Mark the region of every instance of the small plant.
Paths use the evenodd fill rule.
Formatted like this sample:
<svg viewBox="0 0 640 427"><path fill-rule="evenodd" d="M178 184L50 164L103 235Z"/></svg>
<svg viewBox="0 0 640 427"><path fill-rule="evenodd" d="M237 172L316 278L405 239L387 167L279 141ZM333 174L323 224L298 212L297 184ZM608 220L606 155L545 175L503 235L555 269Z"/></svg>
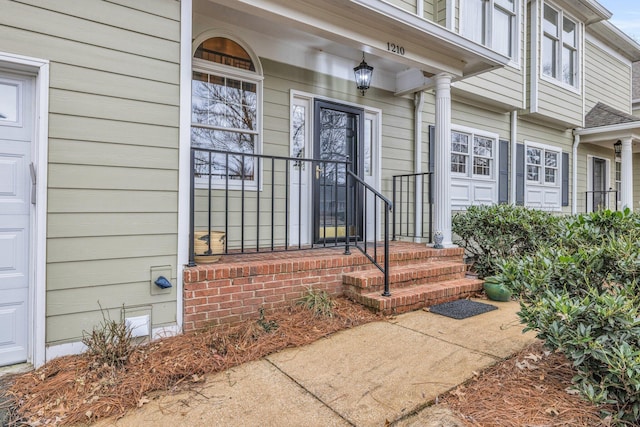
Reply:
<svg viewBox="0 0 640 427"><path fill-rule="evenodd" d="M333 310L335 303L325 291L321 290L315 290L310 287L303 297L296 303L313 312L315 316L320 316L333 317Z"/></svg>
<svg viewBox="0 0 640 427"><path fill-rule="evenodd" d="M95 358L97 365L106 365L115 368L121 367L127 363L129 355L133 352L133 343L131 331L123 320L117 322L107 317L101 307L103 320L99 325L95 326L90 333L83 331L82 343L88 348L88 353Z"/></svg>
<svg viewBox="0 0 640 427"><path fill-rule="evenodd" d="M257 322L259 326L261 326L264 330L266 333L272 332L278 329L279 325L276 321L272 320L266 320L264 314L264 308L260 307L259 310L259 318Z"/></svg>

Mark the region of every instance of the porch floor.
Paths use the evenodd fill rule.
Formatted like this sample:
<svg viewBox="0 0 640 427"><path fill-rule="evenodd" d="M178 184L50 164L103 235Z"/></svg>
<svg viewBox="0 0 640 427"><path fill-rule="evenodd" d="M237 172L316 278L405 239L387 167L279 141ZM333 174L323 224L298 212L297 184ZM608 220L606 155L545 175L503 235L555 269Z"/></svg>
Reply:
<svg viewBox="0 0 640 427"><path fill-rule="evenodd" d="M389 277L391 297L381 295L384 283L384 276L358 248L350 247L351 255L344 255L344 246L336 246L290 251L223 255L218 262L186 268L184 273L185 293L185 329L195 329L213 324L232 323L257 317L260 309L267 311L285 306L300 298L310 287L323 290L334 296L343 295L374 310L389 314L400 313L439 303L467 297L482 289L482 281L465 278L466 267L463 261L463 248L434 249L418 243L390 241L389 259L390 271ZM378 242L376 258L382 262L384 255L383 247ZM368 253L373 256L373 244L368 244Z"/></svg>

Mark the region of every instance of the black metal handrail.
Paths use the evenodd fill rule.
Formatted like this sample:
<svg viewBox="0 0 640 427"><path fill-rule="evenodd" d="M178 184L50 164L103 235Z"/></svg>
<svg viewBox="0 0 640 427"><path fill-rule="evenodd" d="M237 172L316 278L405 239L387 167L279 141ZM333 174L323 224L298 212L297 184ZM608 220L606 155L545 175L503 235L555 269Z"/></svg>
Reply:
<svg viewBox="0 0 640 427"><path fill-rule="evenodd" d="M394 241L397 237L422 238L428 237L430 243L433 239L433 218L432 179L431 181L432 172L424 172L422 173L417 173L397 175L393 176L392 188L393 194L392 199L394 208L392 225ZM418 225L411 214L415 212L417 207L416 202L419 189L422 195L420 232L418 234ZM427 226L425 228L425 212L427 212L428 218Z"/></svg>
<svg viewBox="0 0 640 427"><path fill-rule="evenodd" d="M347 170L348 176L358 185L356 193L361 199L364 206L364 211L362 233L362 240L360 244L356 235L354 245L384 274L384 287L383 296L390 296L389 281L389 212L393 210L393 203L367 183L351 171ZM367 195L370 193L373 197L373 229L373 234L374 238L373 245L373 256L369 255L367 240L367 220L368 216L367 201ZM384 231L383 250L383 265L380 265L378 258L376 239L378 234L378 213L380 208L383 208L383 213L384 217L383 222ZM346 252L348 252L349 246L349 239L346 240Z"/></svg>
<svg viewBox="0 0 640 427"><path fill-rule="evenodd" d="M615 196L614 198L613 209L618 210L619 195L617 190L597 190L595 191L585 191L585 212L589 212L589 202L591 199L591 211L594 212L600 210L605 210L610 209L610 203L611 195Z"/></svg>
<svg viewBox="0 0 640 427"><path fill-rule="evenodd" d="M383 295L390 295L388 282L389 234L389 212L392 208L391 202L350 170L350 161L311 159L248 153L236 153L220 150L192 147L191 152L191 199L189 253L189 265L194 267L197 256L209 256L266 252L296 251L321 247L344 247L347 255L352 243L385 274L385 290ZM325 209L323 217L313 219L325 233L316 237L308 244L302 244L302 224L307 218L303 213L303 200L311 194L307 186L311 184L316 167L324 171L323 175L332 174L332 179L318 185L323 186L322 199L318 201ZM384 205L384 258L382 267L378 258L378 250L374 240L372 256L367 243L367 217L372 214L367 207L367 201L372 196L374 201L374 236L378 235L378 212ZM201 229L202 238L206 240L205 249L196 253L195 237L196 227ZM227 238L219 248L212 247L212 231L219 231ZM356 197L356 211L352 212L349 197ZM333 236L327 237L327 233L333 228ZM344 202L343 212L337 209ZM342 223L345 227L342 235Z"/></svg>

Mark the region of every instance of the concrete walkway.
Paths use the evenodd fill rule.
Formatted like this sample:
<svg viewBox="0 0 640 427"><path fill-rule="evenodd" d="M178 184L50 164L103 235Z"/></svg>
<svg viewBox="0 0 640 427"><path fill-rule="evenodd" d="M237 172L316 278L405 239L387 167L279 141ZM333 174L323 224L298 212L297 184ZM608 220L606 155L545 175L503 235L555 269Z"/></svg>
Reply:
<svg viewBox="0 0 640 427"><path fill-rule="evenodd" d="M520 306L516 303L489 302L500 309L462 320L457 320L422 311L400 315L393 320L371 323L340 332L303 347L285 350L262 359L207 377L204 383L190 391L174 394L165 393L119 420L106 420L96 425L122 427L147 425L176 427L181 426L383 426L387 423L405 426L428 426L429 410L420 411L437 397L470 378L477 372L511 355L536 340L533 333L523 334L516 313Z"/></svg>

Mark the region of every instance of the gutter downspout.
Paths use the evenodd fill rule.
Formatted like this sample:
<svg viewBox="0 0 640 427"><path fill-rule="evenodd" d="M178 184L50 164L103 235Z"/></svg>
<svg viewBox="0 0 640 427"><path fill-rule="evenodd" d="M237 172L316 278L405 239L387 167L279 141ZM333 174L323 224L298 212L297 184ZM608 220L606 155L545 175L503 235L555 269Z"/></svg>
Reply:
<svg viewBox="0 0 640 427"><path fill-rule="evenodd" d="M514 205L516 204L516 182L517 178L516 169L516 160L518 121L518 113L516 109L511 112L511 130L510 128L511 148L510 152L511 158L511 173L510 180L511 182L509 199L511 204Z"/></svg>
<svg viewBox="0 0 640 427"><path fill-rule="evenodd" d="M422 172L422 113L424 98L424 91L420 90L414 94L414 171L417 175ZM414 219L415 229L414 242L419 243L422 241L422 219L423 201L422 176L415 175L415 191L414 198L415 208L415 215Z"/></svg>
<svg viewBox="0 0 640 427"><path fill-rule="evenodd" d="M577 164L578 160L577 158L578 146L580 143L580 135L576 133L576 130L574 130L574 142L572 148L572 202L572 206L571 210L573 216L577 214Z"/></svg>

